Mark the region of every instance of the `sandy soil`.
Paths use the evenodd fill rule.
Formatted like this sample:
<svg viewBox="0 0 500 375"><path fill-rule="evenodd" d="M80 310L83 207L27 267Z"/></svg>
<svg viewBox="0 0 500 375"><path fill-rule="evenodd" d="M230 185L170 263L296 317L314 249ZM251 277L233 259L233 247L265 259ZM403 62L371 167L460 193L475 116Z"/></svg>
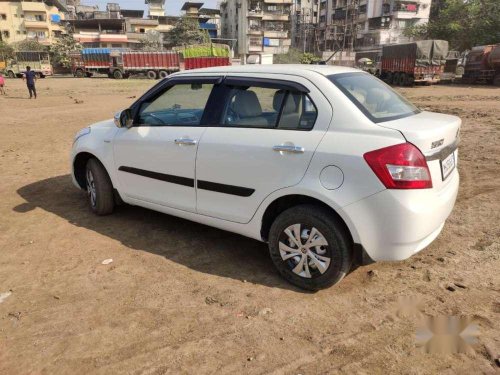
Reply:
<svg viewBox="0 0 500 375"><path fill-rule="evenodd" d="M83 194L72 186L69 176L69 152L75 132L89 123L106 118L133 102L152 83L145 80L118 81L103 79L47 78L38 82L39 100L29 100L22 81L7 80L8 97L0 97L0 293L9 293L0 304L0 374L115 373L150 374L209 373L261 373L284 374L355 373L457 374L493 373L498 370L491 357L500 353L498 326L500 311L500 89L486 87L442 86L405 89L401 91L422 108L460 115L464 121L460 149L461 190L455 209L438 239L422 252L405 262L377 264L356 269L337 286L317 293L305 293L284 282L274 270L264 244L229 233L135 207L121 206L112 217L96 217L88 211ZM473 351L466 354L424 354L415 347L415 334L418 323L417 314L396 314L399 297L419 297L424 315L465 315L473 318L481 332ZM110 257L114 261L107 266L100 263Z"/></svg>

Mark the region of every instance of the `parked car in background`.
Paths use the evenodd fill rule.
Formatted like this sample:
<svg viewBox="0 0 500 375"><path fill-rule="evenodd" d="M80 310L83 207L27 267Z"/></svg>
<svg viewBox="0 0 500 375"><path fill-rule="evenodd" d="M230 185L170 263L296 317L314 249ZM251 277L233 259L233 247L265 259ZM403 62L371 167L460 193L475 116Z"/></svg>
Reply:
<svg viewBox="0 0 500 375"><path fill-rule="evenodd" d="M421 111L377 78L353 68L310 65L251 65L196 70L177 73L157 84L132 105L111 119L84 128L76 135L71 154L73 184L87 193L90 210L99 215L111 214L118 201L140 206L230 231L268 243L271 257L278 271L291 283L305 289L315 290L335 284L347 274L353 265L385 260L403 260L422 250L438 236L453 208L458 191L457 148L461 120L455 116Z"/></svg>

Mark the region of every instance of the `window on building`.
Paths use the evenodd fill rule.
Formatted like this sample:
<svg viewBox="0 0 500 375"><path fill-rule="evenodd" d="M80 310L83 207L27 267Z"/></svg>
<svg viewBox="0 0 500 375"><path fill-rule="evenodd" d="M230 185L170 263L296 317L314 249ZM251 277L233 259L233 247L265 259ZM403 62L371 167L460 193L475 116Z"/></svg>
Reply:
<svg viewBox="0 0 500 375"><path fill-rule="evenodd" d="M3 13L0 13L0 20L6 20L7 19L7 15Z"/></svg>
<svg viewBox="0 0 500 375"><path fill-rule="evenodd" d="M2 37L5 38L9 38L10 36L10 32L7 30L3 30L2 33Z"/></svg>

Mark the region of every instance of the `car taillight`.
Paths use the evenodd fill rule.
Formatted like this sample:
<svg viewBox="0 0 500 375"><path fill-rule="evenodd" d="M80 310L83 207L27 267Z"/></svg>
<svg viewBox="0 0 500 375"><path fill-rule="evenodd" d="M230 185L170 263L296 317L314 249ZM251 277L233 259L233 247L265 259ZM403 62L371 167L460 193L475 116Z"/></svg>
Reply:
<svg viewBox="0 0 500 375"><path fill-rule="evenodd" d="M364 154L364 158L368 164L387 189L419 189L432 188L432 182L430 172L424 156L417 147L410 143L404 143L368 152Z"/></svg>

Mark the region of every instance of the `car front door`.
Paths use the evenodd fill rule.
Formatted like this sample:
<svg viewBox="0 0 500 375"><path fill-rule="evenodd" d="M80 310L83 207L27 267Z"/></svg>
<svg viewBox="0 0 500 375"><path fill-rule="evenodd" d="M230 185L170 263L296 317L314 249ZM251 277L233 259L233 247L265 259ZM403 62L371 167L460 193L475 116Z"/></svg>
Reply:
<svg viewBox="0 0 500 375"><path fill-rule="evenodd" d="M120 193L130 198L192 212L196 212L195 169L195 161L200 138L206 129L204 122L205 108L217 78L177 79L173 78L144 98L134 106L134 125L130 129L120 128L113 141L115 166L120 186Z"/></svg>
<svg viewBox="0 0 500 375"><path fill-rule="evenodd" d="M255 77L249 74L244 77L227 77L220 88L221 115L217 124L211 124L203 135L198 151L196 166L197 190L197 211L201 214L240 223L248 223L266 196L279 189L298 184L304 175L317 146L329 126L332 116L332 108L322 93L310 82L302 77L281 75L279 79Z"/></svg>

